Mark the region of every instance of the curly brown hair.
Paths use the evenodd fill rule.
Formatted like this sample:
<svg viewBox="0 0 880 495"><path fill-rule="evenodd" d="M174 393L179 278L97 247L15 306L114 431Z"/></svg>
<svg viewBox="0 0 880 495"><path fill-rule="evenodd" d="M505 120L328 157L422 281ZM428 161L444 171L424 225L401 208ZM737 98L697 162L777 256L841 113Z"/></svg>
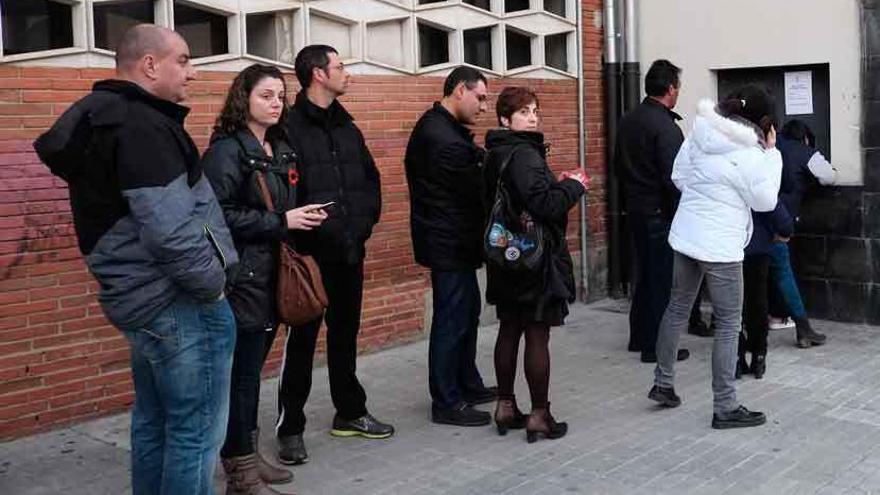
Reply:
<svg viewBox="0 0 880 495"><path fill-rule="evenodd" d="M287 85L282 73L277 67L260 64L253 64L240 72L233 81L228 92L224 105L214 125L214 133L220 135L230 135L239 130L246 129L249 115L249 101L250 95L256 85L265 78L273 78L281 80L286 96L287 92ZM278 124L271 126L266 133L266 139L281 140L286 139L285 124L289 106L285 104L282 109Z"/></svg>

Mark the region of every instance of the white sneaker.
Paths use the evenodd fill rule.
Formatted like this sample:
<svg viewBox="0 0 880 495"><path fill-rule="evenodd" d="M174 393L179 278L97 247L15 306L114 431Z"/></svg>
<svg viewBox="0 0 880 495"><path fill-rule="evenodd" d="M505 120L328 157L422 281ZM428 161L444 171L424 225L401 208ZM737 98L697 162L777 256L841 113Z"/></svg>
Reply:
<svg viewBox="0 0 880 495"><path fill-rule="evenodd" d="M770 330L780 330L794 328L795 324L792 319L788 317L784 318L780 318L768 317L768 326Z"/></svg>

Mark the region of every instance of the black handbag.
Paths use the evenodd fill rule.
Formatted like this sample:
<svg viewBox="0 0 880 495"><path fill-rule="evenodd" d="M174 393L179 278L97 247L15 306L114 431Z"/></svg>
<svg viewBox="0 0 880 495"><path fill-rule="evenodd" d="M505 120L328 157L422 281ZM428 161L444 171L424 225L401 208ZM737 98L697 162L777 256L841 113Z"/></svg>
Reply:
<svg viewBox="0 0 880 495"><path fill-rule="evenodd" d="M544 229L540 222L534 219L528 211L515 205L507 185L501 178L516 151L515 147L504 159L499 168L495 197L484 233L483 248L487 263L494 267L514 271L537 272L541 269L545 248Z"/></svg>

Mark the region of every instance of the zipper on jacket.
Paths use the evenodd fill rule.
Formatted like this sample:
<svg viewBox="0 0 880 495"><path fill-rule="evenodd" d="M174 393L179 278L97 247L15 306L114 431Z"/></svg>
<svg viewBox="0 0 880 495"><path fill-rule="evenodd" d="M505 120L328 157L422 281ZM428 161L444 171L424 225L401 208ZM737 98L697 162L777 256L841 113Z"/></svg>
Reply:
<svg viewBox="0 0 880 495"><path fill-rule="evenodd" d="M204 229L206 237L214 249L224 270L227 269L227 261L225 256L220 246L213 233L207 224L205 224Z"/></svg>

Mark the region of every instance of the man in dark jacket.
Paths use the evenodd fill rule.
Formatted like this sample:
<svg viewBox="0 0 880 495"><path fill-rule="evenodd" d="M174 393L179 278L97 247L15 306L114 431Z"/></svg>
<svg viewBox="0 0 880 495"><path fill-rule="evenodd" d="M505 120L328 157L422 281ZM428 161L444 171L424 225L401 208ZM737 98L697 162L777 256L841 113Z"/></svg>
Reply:
<svg viewBox="0 0 880 495"><path fill-rule="evenodd" d="M474 68L460 67L451 72L445 81L443 99L422 115L411 134L405 157L405 166L411 201L411 232L416 262L430 268L433 293L433 313L429 349L429 382L432 399L432 420L437 423L465 426L478 426L490 423L490 414L473 409L472 405L495 400L495 389L485 387L475 362L477 334L481 302L475 270L482 264L481 240L485 220L481 171L483 151L474 144L473 135L466 126L475 124L477 117L486 110L487 86L485 77Z"/></svg>
<svg viewBox="0 0 880 495"><path fill-rule="evenodd" d="M295 61L296 75L303 89L298 95L288 117L288 135L300 160L297 205L332 203L325 210L329 216L319 228L296 235L296 246L302 252L314 256L319 265L329 302L325 316L327 325L327 352L331 395L336 411L331 434L338 436L360 436L368 438L386 438L394 434L393 426L377 421L367 410L365 392L356 375L357 337L360 325L365 244L379 218L381 207L379 174L363 137L350 115L336 98L346 93L350 78L336 50L326 45L313 45L302 48ZM280 462L297 465L307 459L302 437L306 420L303 409L310 391L314 352L322 317L313 322L289 331L280 387L278 434Z"/></svg>
<svg viewBox="0 0 880 495"><path fill-rule="evenodd" d="M676 105L680 87L680 69L667 60L657 60L650 66L645 79L646 97L641 104L625 115L620 121L615 159L618 175L623 183L628 221L632 234L637 260L636 285L630 312L630 350L641 351L642 362L656 362L655 347L659 325L669 300L671 288L673 252L667 241L671 223L680 195L671 178L673 162L683 142L683 134L676 122L682 118L672 110ZM685 359L688 355L687 349L680 349L678 359Z"/></svg>
<svg viewBox="0 0 880 495"><path fill-rule="evenodd" d="M90 270L100 284L99 300L107 317L130 341L135 400L132 412L132 492L213 494L212 474L224 435L228 411L231 362L235 336L234 317L224 296L225 270L238 263L237 255L212 188L200 168L198 151L182 125L189 110L177 103L186 98L186 84L195 77L185 40L173 31L151 25L139 25L125 32L116 53L118 79L96 82L92 93L74 104L34 145L40 158L69 185L72 213L80 247Z"/></svg>

